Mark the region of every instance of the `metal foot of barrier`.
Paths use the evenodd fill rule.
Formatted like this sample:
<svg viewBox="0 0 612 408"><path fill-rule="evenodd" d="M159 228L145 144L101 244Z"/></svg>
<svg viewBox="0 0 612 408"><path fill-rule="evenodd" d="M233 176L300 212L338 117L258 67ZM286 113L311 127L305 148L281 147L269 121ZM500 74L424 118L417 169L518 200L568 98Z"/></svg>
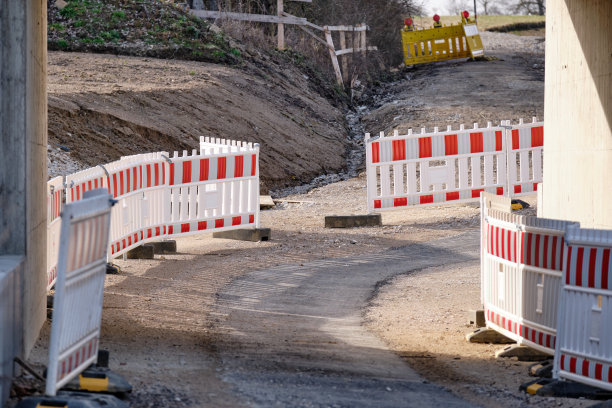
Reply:
<svg viewBox="0 0 612 408"><path fill-rule="evenodd" d="M120 267L117 265L111 263L107 263L106 266L106 274L119 274L121 271Z"/></svg>
<svg viewBox="0 0 612 408"><path fill-rule="evenodd" d="M16 408L55 408L59 407L66 408L128 408L129 404L112 395L104 394L92 394L76 392L60 392L55 396L43 396L29 397L22 400L16 405Z"/></svg>
<svg viewBox="0 0 612 408"><path fill-rule="evenodd" d="M581 398L600 400L612 399L612 391L607 390L571 381L550 379L538 379L522 384L519 389L529 394L545 397Z"/></svg>
<svg viewBox="0 0 612 408"><path fill-rule="evenodd" d="M63 389L71 391L94 392L116 394L121 396L131 392L132 388L131 384L120 375L110 370L109 368L92 365L64 386Z"/></svg>
<svg viewBox="0 0 612 408"><path fill-rule="evenodd" d="M236 240L256 242L263 241L269 241L271 236L271 232L270 228L256 228L254 229L239 229L222 231L213 233L213 238L219 238Z"/></svg>
<svg viewBox="0 0 612 408"><path fill-rule="evenodd" d="M475 343L504 344L516 343L515 341L492 329L484 328L480 328L471 333L466 334L466 339L468 342Z"/></svg>
<svg viewBox="0 0 612 408"><path fill-rule="evenodd" d="M512 345L499 350L495 353L495 358L509 358L516 357L520 361L542 361L550 358L550 355L526 346Z"/></svg>
<svg viewBox="0 0 612 408"><path fill-rule="evenodd" d="M537 363L530 366L528 371L530 376L544 378L552 378L553 366L554 368L552 359L546 361Z"/></svg>

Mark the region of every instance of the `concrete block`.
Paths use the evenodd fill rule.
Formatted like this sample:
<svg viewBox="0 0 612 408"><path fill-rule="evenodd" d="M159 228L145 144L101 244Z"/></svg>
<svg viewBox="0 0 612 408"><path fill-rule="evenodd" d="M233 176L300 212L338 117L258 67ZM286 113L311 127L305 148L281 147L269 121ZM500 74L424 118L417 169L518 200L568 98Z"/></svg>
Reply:
<svg viewBox="0 0 612 408"><path fill-rule="evenodd" d="M496 352L495 355L496 358L509 358L516 357L520 361L540 361L547 360L550 356L550 355L526 346L520 346L515 344L515 345L508 346Z"/></svg>
<svg viewBox="0 0 612 408"><path fill-rule="evenodd" d="M260 209L262 210L274 208L275 206L276 205L271 196L265 196L261 195L259 201L260 199Z"/></svg>
<svg viewBox="0 0 612 408"><path fill-rule="evenodd" d="M552 378L553 365L552 356L550 359L546 361L534 364L529 367L529 375L531 376L543 378Z"/></svg>
<svg viewBox="0 0 612 408"><path fill-rule="evenodd" d="M175 254L177 251L177 245L175 240L163 240L165 241L152 242L151 245L153 245L155 255L156 254Z"/></svg>
<svg viewBox="0 0 612 408"><path fill-rule="evenodd" d="M351 228L355 227L376 226L382 226L382 218L380 214L369 214L365 215L359 215L337 216L325 216L325 228Z"/></svg>
<svg viewBox="0 0 612 408"><path fill-rule="evenodd" d="M144 244L137 247L127 252L127 259L154 259L154 249L153 245L149 244Z"/></svg>
<svg viewBox="0 0 612 408"><path fill-rule="evenodd" d="M477 343L506 344L515 343L515 341L492 329L484 328L480 328L471 333L466 335L466 339L468 342Z"/></svg>
<svg viewBox="0 0 612 408"><path fill-rule="evenodd" d="M254 242L265 241L270 241L271 232L270 228L256 228L254 229L239 229L216 232L213 233L213 238L234 239L232 240L250 241Z"/></svg>
<svg viewBox="0 0 612 408"><path fill-rule="evenodd" d="M484 310L480 309L478 310L469 310L468 313L468 318L469 324L474 325L478 327L485 327L486 325Z"/></svg>

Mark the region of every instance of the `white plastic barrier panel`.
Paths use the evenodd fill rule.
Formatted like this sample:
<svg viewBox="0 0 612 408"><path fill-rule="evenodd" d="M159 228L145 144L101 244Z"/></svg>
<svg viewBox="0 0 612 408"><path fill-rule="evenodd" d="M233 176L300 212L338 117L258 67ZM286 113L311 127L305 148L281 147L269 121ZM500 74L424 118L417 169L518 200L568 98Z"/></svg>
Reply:
<svg viewBox="0 0 612 408"><path fill-rule="evenodd" d="M105 165L104 168L108 174L108 183L109 191L118 202L112 209L109 258L115 257L131 249L144 243L159 239L167 235L166 223L169 216L169 208L170 204L167 186L169 170L168 153L164 152L157 152L123 157L118 161Z"/></svg>
<svg viewBox="0 0 612 408"><path fill-rule="evenodd" d="M444 132L438 132L436 127L433 133L427 133L423 128L420 134L397 135L387 136L381 133L380 138L372 139L366 134L367 193L369 211L379 211L410 206L458 202L478 201L482 191L504 196L507 184L506 177L506 139L503 127L493 127L489 123L487 128L479 128L476 123L473 129L467 130L462 127L454 132L450 127Z"/></svg>
<svg viewBox="0 0 612 408"><path fill-rule="evenodd" d="M100 188L108 188L108 179L107 175L102 167L98 166L83 170L73 174L66 176L66 203L69 203L81 200L85 192Z"/></svg>
<svg viewBox="0 0 612 408"><path fill-rule="evenodd" d="M515 340L520 344L526 345L552 355L555 349L556 335L558 296L561 285L563 246L563 235L566 227L577 223L526 216L521 216L493 209L486 209L487 213L484 218L484 230L486 242L483 279L481 283L484 293L485 318L487 326Z"/></svg>
<svg viewBox="0 0 612 408"><path fill-rule="evenodd" d="M509 193L513 196L520 196L530 194L534 194L537 190L537 184L542 182L543 156L543 148L544 122L538 122L536 118L532 118L532 123L525 124L521 118L518 125L511 126L511 142L508 151L508 171ZM508 120L505 125L511 125Z"/></svg>
<svg viewBox="0 0 612 408"><path fill-rule="evenodd" d="M561 295L558 318L558 342L555 355L554 368L554 377L571 380L606 389L612 391L612 262L611 258L612 246L612 230L594 230L571 227L566 231L565 242L563 277L564 284Z"/></svg>
<svg viewBox="0 0 612 408"><path fill-rule="evenodd" d="M55 283L57 275L57 265L59 250L59 245L61 222L60 216L63 208L63 192L64 190L63 177L59 176L52 179L47 182L47 286L47 290L51 289Z"/></svg>
<svg viewBox="0 0 612 408"><path fill-rule="evenodd" d="M106 257L110 225L111 197L103 188L86 193L80 201L66 205L63 211L58 263L58 274L54 299L46 390L47 395L54 396L57 390L81 372L97 359L102 309Z"/></svg>
<svg viewBox="0 0 612 408"><path fill-rule="evenodd" d="M233 141L219 141L213 144L202 138L200 155L194 150L190 157L185 150L181 157L176 151L171 159L169 184L171 205L168 226L168 235L177 235L190 234L208 230L218 231L248 226L259 226L259 176L258 165L259 145L237 143Z"/></svg>

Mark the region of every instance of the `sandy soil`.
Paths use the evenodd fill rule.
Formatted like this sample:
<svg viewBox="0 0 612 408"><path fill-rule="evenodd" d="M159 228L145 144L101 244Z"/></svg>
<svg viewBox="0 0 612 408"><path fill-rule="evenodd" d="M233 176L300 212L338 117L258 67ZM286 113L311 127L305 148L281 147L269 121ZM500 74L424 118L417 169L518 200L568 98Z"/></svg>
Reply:
<svg viewBox="0 0 612 408"><path fill-rule="evenodd" d="M362 214L366 212L364 175L314 189L305 194L285 196L274 209L261 212L261 226L272 228L272 240L258 243L213 239L209 234L178 238L178 253L140 261L117 261L122 273L107 276L101 342L111 353L111 367L128 378L135 387L130 399L133 407L166 406L245 406L218 374L221 367L213 344L224 332L223 321L214 312L218 293L238 277L260 268L371 253L454 235L479 227L479 209L473 205L433 206L383 214L383 227L337 230L324 228L324 215ZM83 162L90 155L92 161L141 149L159 150L157 146L177 150L193 143L195 135L225 132L225 136L262 142L262 170L266 186L277 186L342 167L346 145L343 113L317 94L309 92L306 78L292 77L288 82L268 81L239 71L205 64L77 54L50 53L50 145L58 171ZM429 269L381 283L373 292L370 307L364 311L364 324L401 355L409 365L430 381L442 384L469 401L486 406L587 406L587 402L530 398L518 392L517 385L528 379L525 364L492 359L496 346L465 343L466 309L478 307L478 266L469 263L450 268ZM542 41L497 33L488 38L494 59L474 62L455 61L407 70L403 81L364 92L359 116L365 129L371 132L483 121L542 116L543 100ZM39 367L46 361L47 325L30 359ZM70 153L56 151L60 143L72 148ZM179 132L189 135L186 139L166 138ZM530 46L534 52L522 52Z"/></svg>

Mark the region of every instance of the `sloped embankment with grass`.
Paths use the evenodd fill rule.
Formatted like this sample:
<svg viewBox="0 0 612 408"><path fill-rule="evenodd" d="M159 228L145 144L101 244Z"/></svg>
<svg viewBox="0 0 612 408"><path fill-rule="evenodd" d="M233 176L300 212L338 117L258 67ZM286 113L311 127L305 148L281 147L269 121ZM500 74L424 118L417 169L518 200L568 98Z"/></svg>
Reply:
<svg viewBox="0 0 612 408"><path fill-rule="evenodd" d="M197 149L199 135L261 143L260 165L263 190L304 183L321 174L338 171L346 165L347 141L341 94L334 91L316 67L312 67L298 54L292 52L266 51L235 42L209 23L192 17L184 10L171 3L160 1L119 1L71 0L61 9L49 2L49 48L66 51L49 53L49 127L50 175L65 174L65 168L89 167L115 160L124 155L163 150L170 152Z"/></svg>

